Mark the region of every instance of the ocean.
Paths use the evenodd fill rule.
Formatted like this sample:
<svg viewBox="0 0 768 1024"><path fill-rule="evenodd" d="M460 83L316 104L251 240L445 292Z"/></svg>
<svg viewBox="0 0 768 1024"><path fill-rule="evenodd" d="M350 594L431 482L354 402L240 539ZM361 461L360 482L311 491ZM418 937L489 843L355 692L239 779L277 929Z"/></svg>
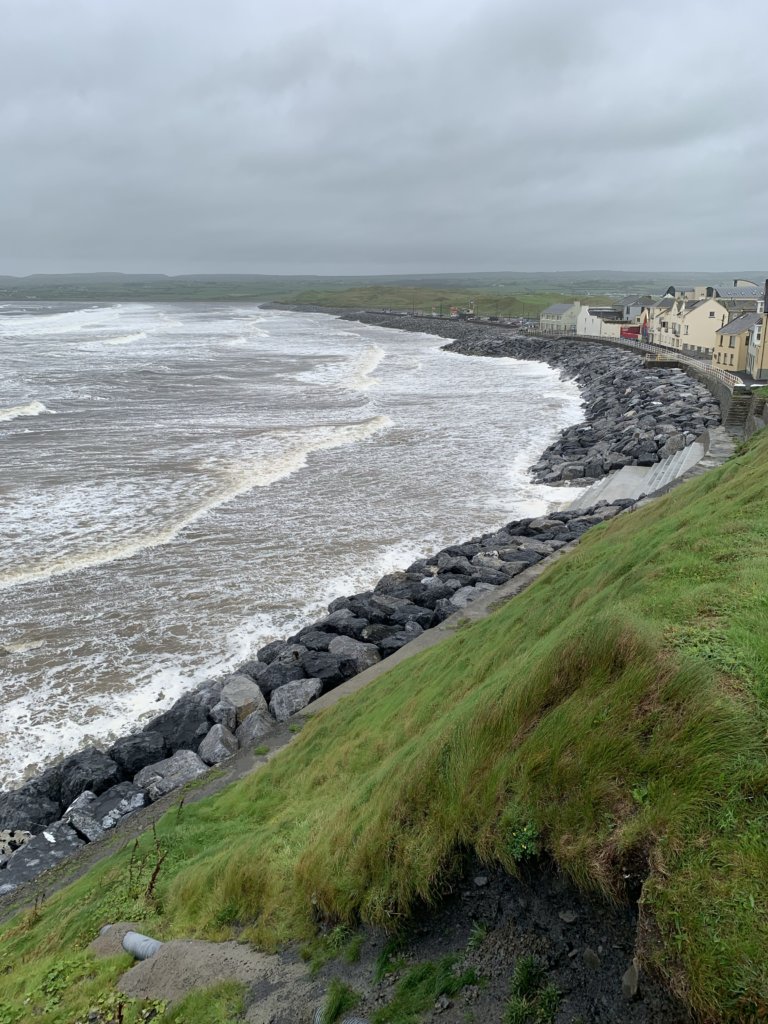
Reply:
<svg viewBox="0 0 768 1024"><path fill-rule="evenodd" d="M162 710L201 679L230 670L271 639L284 636L323 612L330 599L370 587L381 575L437 548L558 504L579 492L533 484L526 470L562 428L582 418L578 388L543 364L442 353L442 338L350 323L324 314L271 311L243 304L124 304L89 306L32 302L0 304L0 786L13 786L57 757L91 742L103 743Z"/></svg>

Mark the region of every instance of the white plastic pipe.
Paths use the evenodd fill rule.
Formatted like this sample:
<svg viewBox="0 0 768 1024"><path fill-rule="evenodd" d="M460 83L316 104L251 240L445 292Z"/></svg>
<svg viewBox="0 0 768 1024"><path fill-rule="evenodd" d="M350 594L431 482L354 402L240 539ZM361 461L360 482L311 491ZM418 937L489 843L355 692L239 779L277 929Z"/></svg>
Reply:
<svg viewBox="0 0 768 1024"><path fill-rule="evenodd" d="M125 933L122 941L122 945L125 951L132 955L135 959L143 961L152 957L158 952L162 945L160 941L133 931L129 931Z"/></svg>

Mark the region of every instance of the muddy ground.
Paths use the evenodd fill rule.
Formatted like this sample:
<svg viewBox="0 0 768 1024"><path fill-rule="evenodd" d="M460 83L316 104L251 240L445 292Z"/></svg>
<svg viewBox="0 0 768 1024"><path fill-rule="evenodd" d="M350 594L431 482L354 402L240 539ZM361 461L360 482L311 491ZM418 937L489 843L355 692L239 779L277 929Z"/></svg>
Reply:
<svg viewBox="0 0 768 1024"><path fill-rule="evenodd" d="M422 1021L448 1024L504 1024L515 966L521 957L534 955L545 969L544 985L554 985L560 994L559 1008L547 1020L555 1024L682 1024L690 1019L686 1011L640 966L637 994L629 999L622 989L622 979L634 956L638 912L634 906L614 908L580 892L547 861L527 870L520 879L470 863L463 879L437 910L418 912L392 959L394 967L379 983L375 979L376 966L391 937L377 930L363 929L358 959L350 964L344 954L313 971L306 952L296 946L272 956L232 943L168 942L155 959L136 964L122 979L119 987L127 996L178 1000L193 987L232 977L245 983L247 990L247 1024L310 1024L334 977L346 983L362 997L354 1015L364 1019L391 1000L399 982L414 965L457 954L457 973L473 967L480 980L452 998L441 998L424 1013ZM110 952L110 941L101 940L100 952Z"/></svg>

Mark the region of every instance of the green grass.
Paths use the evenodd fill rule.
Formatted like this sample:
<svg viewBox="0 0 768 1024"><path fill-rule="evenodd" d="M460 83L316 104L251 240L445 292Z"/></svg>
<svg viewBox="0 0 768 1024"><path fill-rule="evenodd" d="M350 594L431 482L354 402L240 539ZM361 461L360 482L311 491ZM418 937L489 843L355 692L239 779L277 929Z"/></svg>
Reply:
<svg viewBox="0 0 768 1024"><path fill-rule="evenodd" d="M583 887L621 900L626 871L647 875L642 896L641 958L702 1017L747 1022L768 1013L768 716L768 432L756 435L737 458L631 514L595 529L527 591L492 616L396 667L368 687L311 720L292 744L257 773L158 822L157 839L167 854L151 899L145 896L156 847L151 834L142 838L130 872L131 848L114 854L73 885L46 900L38 919L18 918L0 931L0 1022L33 1019L71 1024L125 967L125 958L95 962L83 951L105 921L134 920L158 937L250 938L271 949L287 939L311 940L318 918L354 929L361 919L397 931L421 901L438 901L471 852L515 872L523 843L531 839ZM30 1014L25 992L40 992L46 973L63 960L71 964L59 1009Z"/></svg>
<svg viewBox="0 0 768 1024"><path fill-rule="evenodd" d="M447 315L451 307L466 308L474 302L476 316L536 316L547 306L555 302L571 302L582 296L557 292L528 292L523 289L513 294L506 290L493 292L466 286L460 287L451 286L439 287L375 284L363 284L355 287L337 290L311 289L296 292L285 300L290 303L322 306L347 309L384 309L430 313L434 310ZM611 301L604 298L591 296L593 304Z"/></svg>
<svg viewBox="0 0 768 1024"><path fill-rule="evenodd" d="M477 983L477 975L470 969L458 975L455 970L458 957L449 955L434 963L428 962L412 967L398 984L393 997L388 1005L374 1012L371 1018L372 1024L417 1024L424 1012L432 1008L440 996L455 997L465 986Z"/></svg>
<svg viewBox="0 0 768 1024"><path fill-rule="evenodd" d="M333 1024L340 1019L343 1014L355 1008L360 1002L360 996L349 986L337 979L332 979L327 993L322 1016L322 1024Z"/></svg>

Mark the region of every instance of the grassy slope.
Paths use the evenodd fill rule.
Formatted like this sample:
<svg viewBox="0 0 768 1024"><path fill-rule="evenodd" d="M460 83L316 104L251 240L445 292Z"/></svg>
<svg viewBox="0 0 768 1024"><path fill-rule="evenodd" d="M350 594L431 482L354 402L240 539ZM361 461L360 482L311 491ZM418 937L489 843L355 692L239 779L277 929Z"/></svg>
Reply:
<svg viewBox="0 0 768 1024"><path fill-rule="evenodd" d="M97 966L78 952L108 919L145 919L147 930L165 936L243 934L269 945L311 933L317 913L345 922L361 918L394 926L419 899L438 897L467 846L512 868L531 830L574 878L613 897L621 894L623 872L645 864L649 873L642 898L644 955L706 1019L747 1020L768 1010L768 770L765 709L768 698L768 430L737 458L644 509L597 528L529 590L491 617L402 665L317 719L270 767L210 799L164 817L157 840L168 851L153 898L144 895L155 862L154 839L116 855L46 904L39 919L18 920L0 936L0 1023L36 1019L21 1002L26 991L42 1006L45 974L59 961L62 945L72 943L67 992L43 1020L70 1022L124 965L123 957Z"/></svg>

